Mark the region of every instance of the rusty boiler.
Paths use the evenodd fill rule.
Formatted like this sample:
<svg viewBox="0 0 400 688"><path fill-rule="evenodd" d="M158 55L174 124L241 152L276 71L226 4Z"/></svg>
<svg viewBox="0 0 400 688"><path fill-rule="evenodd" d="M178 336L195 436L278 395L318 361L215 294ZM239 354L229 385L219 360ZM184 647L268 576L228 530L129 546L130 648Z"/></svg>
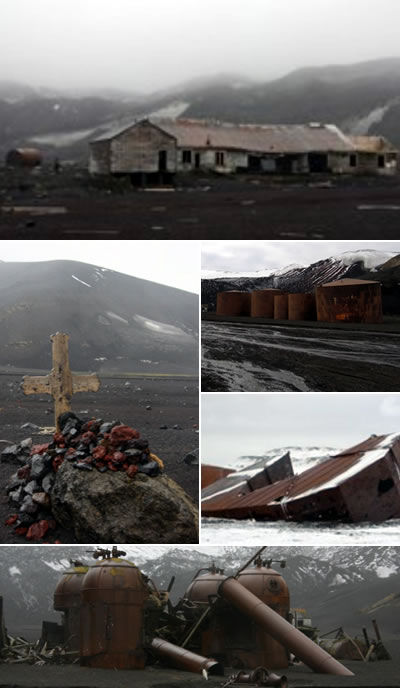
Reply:
<svg viewBox="0 0 400 688"><path fill-rule="evenodd" d="M288 320L299 321L316 320L316 303L314 294L304 293L294 293L288 295Z"/></svg>
<svg viewBox="0 0 400 688"><path fill-rule="evenodd" d="M240 669L253 669L261 665L276 669L288 667L288 653L284 647L261 629L250 619L225 600L220 600L214 607L208 623L202 626L199 649L202 655L213 657L222 663ZM289 614L290 601L288 587L281 574L274 570L263 565L261 560L257 560L256 565L245 569L239 574L237 581L284 618ZM199 576L191 583L185 595L186 599L205 608L209 602L215 600L221 583L227 577L219 569L211 568L207 573Z"/></svg>
<svg viewBox="0 0 400 688"><path fill-rule="evenodd" d="M273 317L277 320L288 320L288 293L280 293L274 296L274 313Z"/></svg>
<svg viewBox="0 0 400 688"><path fill-rule="evenodd" d="M317 313L318 320L324 322L359 323L381 323L383 319L381 287L380 282L352 279L343 279L338 281L324 284L316 289Z"/></svg>
<svg viewBox="0 0 400 688"><path fill-rule="evenodd" d="M83 581L82 592L81 665L95 667L121 669L144 669L146 658L144 647L144 608L149 592L145 579L136 565L120 558L111 558L98 562L90 568Z"/></svg>
<svg viewBox="0 0 400 688"><path fill-rule="evenodd" d="M64 641L68 650L79 652L80 646L81 604L81 591L84 578L90 567L81 564L80 562L71 562L71 567L63 574L56 587L54 594L54 609L62 613L63 617L63 633Z"/></svg>

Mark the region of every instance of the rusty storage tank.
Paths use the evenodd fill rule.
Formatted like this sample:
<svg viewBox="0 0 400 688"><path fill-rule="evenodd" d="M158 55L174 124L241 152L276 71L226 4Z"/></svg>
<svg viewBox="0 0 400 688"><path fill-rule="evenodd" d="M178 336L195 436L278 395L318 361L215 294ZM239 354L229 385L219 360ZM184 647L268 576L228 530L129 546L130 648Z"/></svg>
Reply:
<svg viewBox="0 0 400 688"><path fill-rule="evenodd" d="M272 319L274 318L274 296L284 293L280 290L276 289L266 289L264 290L257 290L252 292L251 297L251 317L262 317Z"/></svg>
<svg viewBox="0 0 400 688"><path fill-rule="evenodd" d="M287 320L288 316L288 293L282 293L274 296L274 319L283 320Z"/></svg>
<svg viewBox="0 0 400 688"><path fill-rule="evenodd" d="M216 313L220 315L237 316L249 316L251 308L251 293L238 291L226 291L217 293L217 308Z"/></svg>
<svg viewBox="0 0 400 688"><path fill-rule="evenodd" d="M316 289L317 313L318 320L325 322L379 323L383 321L381 286L379 282L373 281L350 279L345 279L325 284Z"/></svg>
<svg viewBox="0 0 400 688"><path fill-rule="evenodd" d="M299 294L288 294L288 320L302 321L307 320L316 320L316 303L314 294Z"/></svg>
<svg viewBox="0 0 400 688"><path fill-rule="evenodd" d="M142 669L145 665L146 657L143 645L144 636L143 615L145 603L149 596L149 592L145 579L136 565L128 561L117 558L111 558L97 563L90 568L83 580L82 589L81 663L87 666L120 669Z"/></svg>
<svg viewBox="0 0 400 688"><path fill-rule="evenodd" d="M42 156L41 152L37 149L31 148L17 148L9 151L6 156L6 165L14 167L20 167L33 168L41 165L42 161Z"/></svg>
<svg viewBox="0 0 400 688"><path fill-rule="evenodd" d="M203 625L198 647L202 655L212 657L229 666L254 669L260 665L275 669L288 667L288 654L285 648L262 630L233 606L224 600L219 600L209 617L207 623ZM259 558L254 566L244 569L238 576L237 581L256 595L259 599L285 618L289 615L290 601L288 587L281 574L270 568L265 567ZM185 595L186 599L203 607L217 594L219 583L227 577L219 570L214 568L193 580Z"/></svg>
<svg viewBox="0 0 400 688"><path fill-rule="evenodd" d="M63 613L63 630L64 642L68 650L79 652L80 645L81 605L81 591L84 578L89 569L89 567L77 562L71 562L71 566L62 576L58 583L54 592L54 609Z"/></svg>

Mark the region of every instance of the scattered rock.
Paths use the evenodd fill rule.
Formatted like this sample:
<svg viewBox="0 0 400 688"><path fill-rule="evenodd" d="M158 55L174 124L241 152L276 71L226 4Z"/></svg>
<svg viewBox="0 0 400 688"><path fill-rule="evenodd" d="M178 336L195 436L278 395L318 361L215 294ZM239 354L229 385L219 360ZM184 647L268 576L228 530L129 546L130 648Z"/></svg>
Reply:
<svg viewBox="0 0 400 688"><path fill-rule="evenodd" d="M190 465L199 465L199 450L200 449L196 448L186 455L183 461L187 464Z"/></svg>
<svg viewBox="0 0 400 688"><path fill-rule="evenodd" d="M147 405L146 408L146 410L152 410L152 407L149 405Z"/></svg>
<svg viewBox="0 0 400 688"><path fill-rule="evenodd" d="M164 430L168 429L168 425L164 424L160 426L160 429Z"/></svg>

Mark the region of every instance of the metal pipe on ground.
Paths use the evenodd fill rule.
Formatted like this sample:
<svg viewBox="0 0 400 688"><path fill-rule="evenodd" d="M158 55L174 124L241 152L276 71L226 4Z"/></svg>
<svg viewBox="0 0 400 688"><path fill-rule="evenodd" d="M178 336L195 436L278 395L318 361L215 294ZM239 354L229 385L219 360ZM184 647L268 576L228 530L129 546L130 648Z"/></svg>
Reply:
<svg viewBox="0 0 400 688"><path fill-rule="evenodd" d="M243 613L249 617L260 627L294 654L315 672L336 675L351 676L353 673L316 644L269 607L251 592L245 588L233 578L230 577L221 582L217 593L224 599L229 601Z"/></svg>
<svg viewBox="0 0 400 688"><path fill-rule="evenodd" d="M193 672L194 673L201 673L204 669L211 675L219 675L223 676L223 668L220 663L213 659L203 657L159 638L154 638L151 643L151 648L156 655L169 660L174 667Z"/></svg>

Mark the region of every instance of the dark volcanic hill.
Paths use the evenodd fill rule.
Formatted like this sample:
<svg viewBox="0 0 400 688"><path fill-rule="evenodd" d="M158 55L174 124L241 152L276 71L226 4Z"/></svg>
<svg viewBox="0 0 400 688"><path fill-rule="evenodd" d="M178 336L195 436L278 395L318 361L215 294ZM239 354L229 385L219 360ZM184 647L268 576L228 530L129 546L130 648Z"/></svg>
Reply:
<svg viewBox="0 0 400 688"><path fill-rule="evenodd" d="M53 155L56 151L61 157L86 160L88 150L88 141L112 126L133 121L137 118L158 115L216 119L234 122L248 122L272 124L289 124L315 121L335 123L349 133L387 136L395 145L400 146L400 58L395 57L347 65L318 67L299 69L281 78L267 82L255 82L245 77L229 74L194 80L150 95L119 93L107 89L97 92L78 95L46 89L35 90L23 84L0 82L0 158L12 147L36 144L46 153Z"/></svg>
<svg viewBox="0 0 400 688"><path fill-rule="evenodd" d="M288 560L286 568L281 572L289 586L292 607L305 608L322 633L342 625L348 633L360 632L363 625L371 627L371 619L376 617L384 638L399 636L399 581L400 553L397 547L293 547L267 548L263 557ZM68 564L68 557L83 559L92 564L89 554L78 547L33 547L0 547L0 593L5 599L6 622L11 633L38 637L42 619L56 620L58 615L52 612L52 596L55 585ZM127 546L128 557L153 579L159 589L166 589L172 576L176 577L171 596L174 605L184 593L196 572L201 568L210 566L213 561L229 575L236 573L255 552L256 548L213 547L201 552L193 548L161 548ZM279 563L273 567L279 570Z"/></svg>
<svg viewBox="0 0 400 688"><path fill-rule="evenodd" d="M14 263L0 262L0 365L47 370L51 368L51 350L49 336L57 331L69 334L71 367L76 370L124 371L161 373L172 372L190 373L197 372L198 344L198 297L194 294L84 263L60 260L56 261L28 263Z"/></svg>
<svg viewBox="0 0 400 688"><path fill-rule="evenodd" d="M265 289L274 288L293 293L304 293L311 292L318 286L325 283L345 278L373 280L381 282L384 310L385 314L400 314L400 268L398 264L399 257L384 252L372 250L360 250L352 252L346 252L317 262L307 266L290 265L284 269L267 271L259 276L255 273L235 275L231 273L217 273L202 279L202 303L208 305L215 310L217 293L221 291L238 290L250 292L257 289Z"/></svg>

